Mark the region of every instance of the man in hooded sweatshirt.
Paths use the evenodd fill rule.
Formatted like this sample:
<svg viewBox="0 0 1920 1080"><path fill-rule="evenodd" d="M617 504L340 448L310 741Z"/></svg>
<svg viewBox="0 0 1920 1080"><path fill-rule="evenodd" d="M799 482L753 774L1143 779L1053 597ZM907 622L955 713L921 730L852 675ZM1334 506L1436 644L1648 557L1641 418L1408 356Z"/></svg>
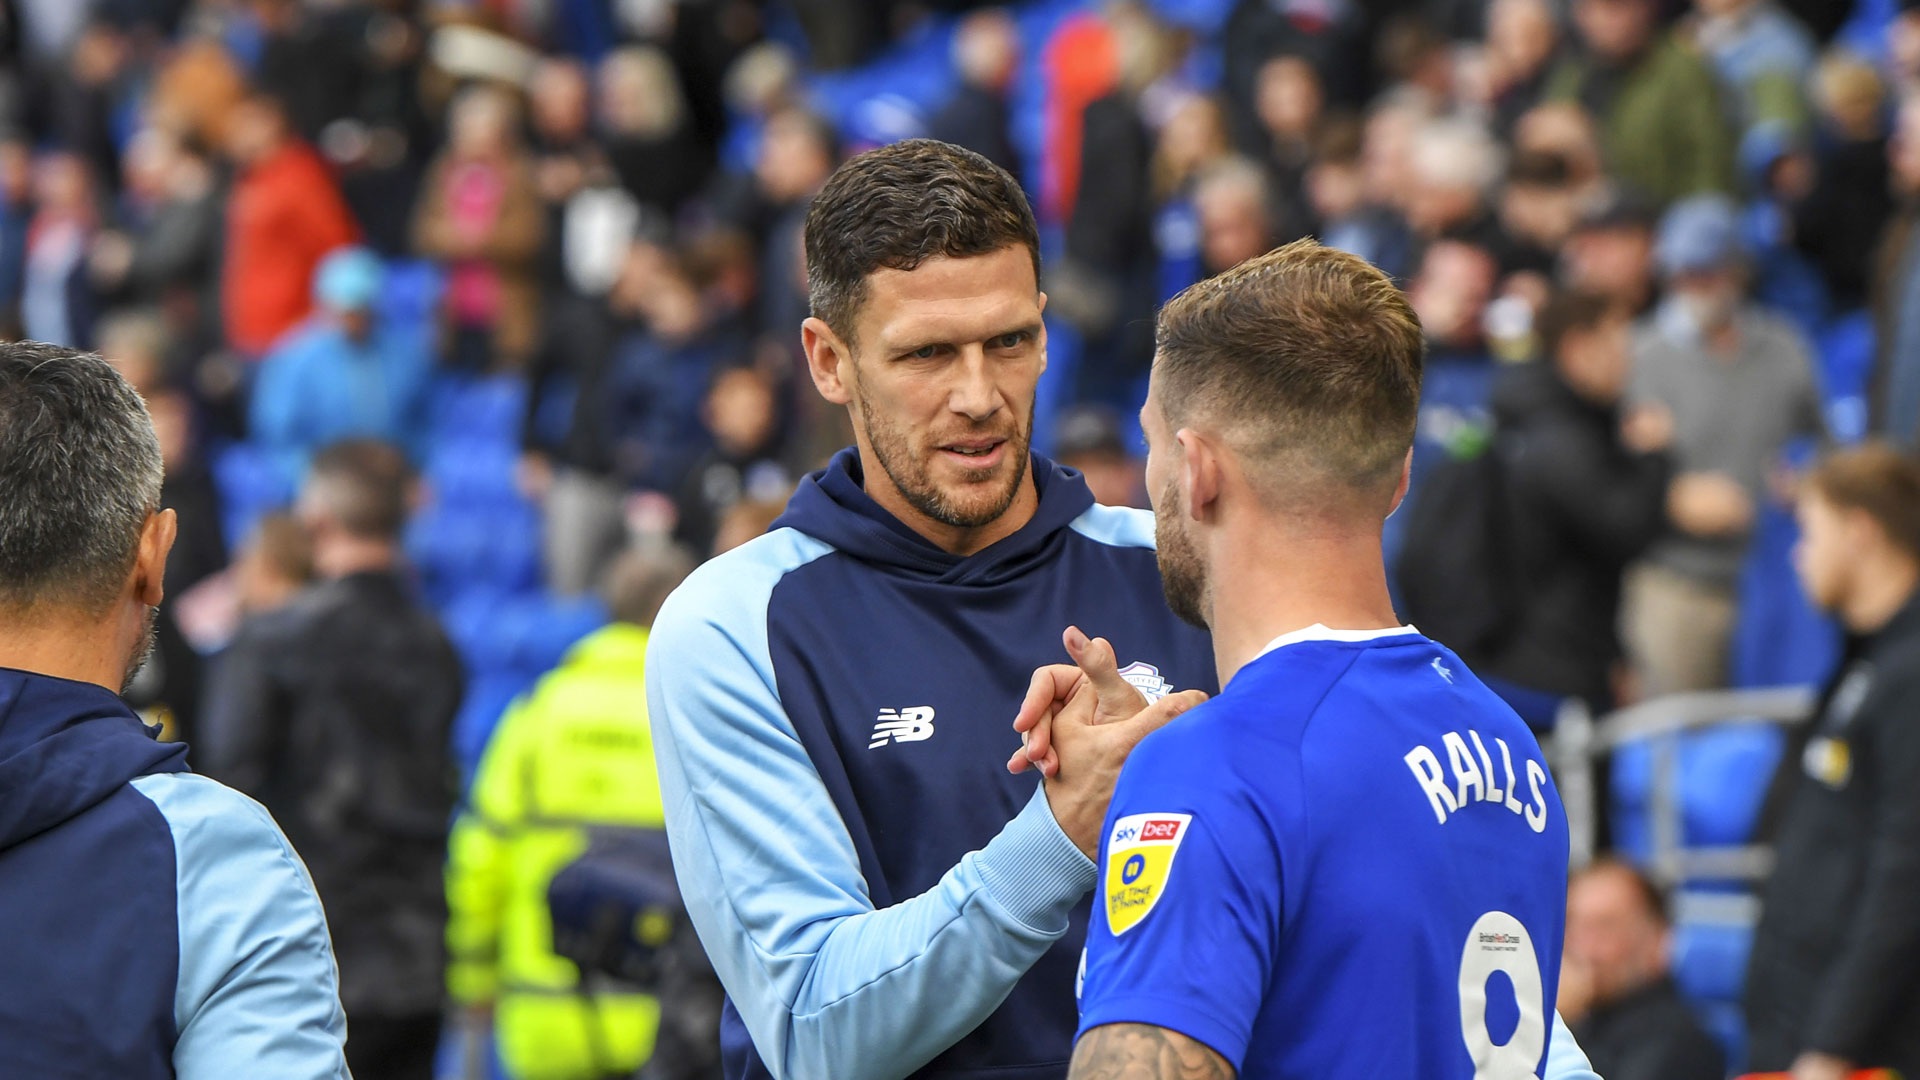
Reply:
<svg viewBox="0 0 1920 1080"><path fill-rule="evenodd" d="M1217 685L1208 635L1173 618L1163 600L1150 513L1096 504L1082 476L1030 452L1037 381L1046 364L1037 226L1011 176L974 152L924 138L893 143L843 164L809 205L805 236L811 311L801 335L815 389L850 412L857 443L803 482L771 532L703 565L665 604L651 631L646 663L648 707L676 876L693 922L731 999L720 1033L730 1078L1064 1080L1078 1018L1074 994L1107 805L1122 761L1143 735L1194 703ZM1016 737L1007 727L1031 692L1058 693L1060 668L1032 669L1060 655L1063 626L1099 627L1109 640L1067 631L1064 643L1092 680L1103 720L1064 756L1030 745L1044 782L1010 772ZM1573 1039L1556 1034L1548 1080L1590 1080Z"/></svg>
<svg viewBox="0 0 1920 1080"><path fill-rule="evenodd" d="M164 566L177 529L173 510L160 509L161 453L147 409L130 385L98 356L25 341L0 345L0 729L0 1019L0 1073L7 1076L299 1080L346 1079L345 1028L328 928L307 871L267 812L247 798L187 770L185 745L159 743L118 696L150 649Z"/></svg>

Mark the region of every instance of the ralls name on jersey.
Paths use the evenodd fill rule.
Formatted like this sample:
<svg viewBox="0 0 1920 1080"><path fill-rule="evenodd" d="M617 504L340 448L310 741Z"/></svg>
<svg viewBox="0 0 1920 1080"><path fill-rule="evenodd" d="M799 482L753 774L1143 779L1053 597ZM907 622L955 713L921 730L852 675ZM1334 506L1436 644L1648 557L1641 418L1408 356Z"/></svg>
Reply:
<svg viewBox="0 0 1920 1080"><path fill-rule="evenodd" d="M1424 745L1418 745L1404 755L1404 760L1431 806L1438 822L1445 825L1450 816L1475 803L1491 803L1524 817L1529 827L1536 833L1544 832L1547 819L1547 800L1543 789L1548 773L1541 763L1530 756L1522 758L1529 802L1520 802L1512 751L1504 739L1493 737L1500 765L1497 772L1493 755L1478 732L1468 729L1465 738L1457 731L1448 731L1441 737L1448 764L1445 773L1436 752Z"/></svg>
<svg viewBox="0 0 1920 1080"><path fill-rule="evenodd" d="M1108 926L1113 935L1123 934L1144 919L1165 892L1170 868L1190 824L1191 814L1148 814L1126 815L1115 822L1107 844L1104 888Z"/></svg>

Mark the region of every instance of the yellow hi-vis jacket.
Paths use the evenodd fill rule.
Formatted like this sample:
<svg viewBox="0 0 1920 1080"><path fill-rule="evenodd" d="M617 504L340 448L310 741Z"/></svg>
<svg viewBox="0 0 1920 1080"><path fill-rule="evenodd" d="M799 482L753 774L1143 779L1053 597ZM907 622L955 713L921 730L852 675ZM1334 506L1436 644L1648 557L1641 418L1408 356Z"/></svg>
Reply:
<svg viewBox="0 0 1920 1080"><path fill-rule="evenodd" d="M509 709L492 736L470 789L469 804L453 828L447 865L449 992L461 1005L493 1004L495 1042L506 1070L517 1080L593 1080L632 1073L650 1057L658 1026L659 1006L653 997L636 993L582 995L577 965L554 954L547 890L554 875L585 851L589 826L665 827L643 686L647 631L617 622L576 643L558 666Z"/></svg>

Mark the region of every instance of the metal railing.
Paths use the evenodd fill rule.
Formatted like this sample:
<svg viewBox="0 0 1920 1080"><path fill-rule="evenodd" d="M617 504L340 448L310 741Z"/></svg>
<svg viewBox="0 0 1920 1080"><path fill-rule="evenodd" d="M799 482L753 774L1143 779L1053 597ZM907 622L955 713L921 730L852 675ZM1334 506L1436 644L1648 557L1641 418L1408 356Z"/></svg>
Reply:
<svg viewBox="0 0 1920 1080"><path fill-rule="evenodd" d="M1599 812L1604 812L1604 793L1595 790L1595 762L1626 744L1648 740L1652 756L1649 813L1652 848L1648 871L1659 884L1669 888L1690 880L1708 879L1759 882L1772 870L1772 851L1762 843L1688 847L1683 840L1683 801L1679 792L1677 736L1704 728L1768 724L1790 728L1809 721L1817 696L1813 687L1790 686L1750 690L1731 690L1667 695L1593 719L1585 704L1571 699L1563 706L1548 748L1568 814L1574 865L1592 859Z"/></svg>

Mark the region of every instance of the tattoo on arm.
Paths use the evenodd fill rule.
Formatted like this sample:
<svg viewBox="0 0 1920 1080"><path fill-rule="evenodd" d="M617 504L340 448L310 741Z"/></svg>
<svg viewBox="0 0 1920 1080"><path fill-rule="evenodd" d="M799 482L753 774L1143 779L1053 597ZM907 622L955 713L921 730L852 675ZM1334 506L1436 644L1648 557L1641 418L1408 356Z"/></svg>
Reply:
<svg viewBox="0 0 1920 1080"><path fill-rule="evenodd" d="M1077 1041L1068 1080L1233 1080L1234 1069L1209 1047L1177 1032L1148 1024L1124 1023L1095 1027Z"/></svg>

